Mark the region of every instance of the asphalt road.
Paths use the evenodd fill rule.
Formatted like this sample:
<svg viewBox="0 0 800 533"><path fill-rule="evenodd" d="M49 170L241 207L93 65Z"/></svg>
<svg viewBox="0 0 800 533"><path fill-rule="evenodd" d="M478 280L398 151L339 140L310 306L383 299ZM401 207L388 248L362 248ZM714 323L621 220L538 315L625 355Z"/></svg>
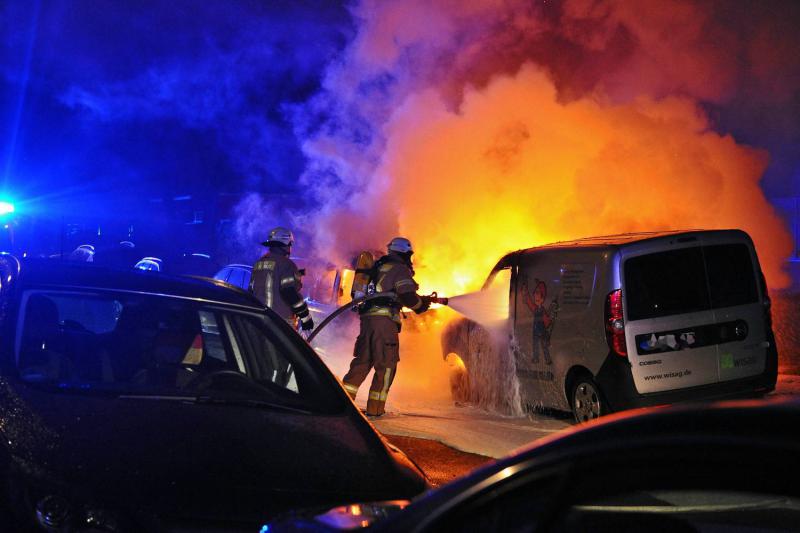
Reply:
<svg viewBox="0 0 800 533"><path fill-rule="evenodd" d="M390 442L405 452L426 474L433 485L437 487L464 475L482 466L495 460L490 457L464 452L432 440L405 436L386 435Z"/></svg>

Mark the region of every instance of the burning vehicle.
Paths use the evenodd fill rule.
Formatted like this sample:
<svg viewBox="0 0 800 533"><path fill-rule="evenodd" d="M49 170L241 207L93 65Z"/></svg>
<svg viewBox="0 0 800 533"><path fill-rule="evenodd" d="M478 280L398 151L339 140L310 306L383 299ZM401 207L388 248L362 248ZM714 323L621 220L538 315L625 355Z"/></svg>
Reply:
<svg viewBox="0 0 800 533"><path fill-rule="evenodd" d="M579 423L621 409L683 401L761 394L774 390L777 377L777 352L771 322L770 299L754 246L746 232L733 230L622 234L563 242L509 253L496 264L483 287L484 296L497 300L508 313L493 325L463 318L450 323L442 335L442 352L452 369L451 383L454 398L512 411L539 407L571 411Z"/></svg>
<svg viewBox="0 0 800 533"><path fill-rule="evenodd" d="M425 477L403 453L388 444L365 420L318 356L285 322L250 295L220 282L132 270L116 271L82 263L17 259L5 254L0 259L0 471L4 480L0 495L0 530L25 530L38 526L50 531L254 530L260 519L300 505L337 505L356 500L413 497L427 488Z"/></svg>

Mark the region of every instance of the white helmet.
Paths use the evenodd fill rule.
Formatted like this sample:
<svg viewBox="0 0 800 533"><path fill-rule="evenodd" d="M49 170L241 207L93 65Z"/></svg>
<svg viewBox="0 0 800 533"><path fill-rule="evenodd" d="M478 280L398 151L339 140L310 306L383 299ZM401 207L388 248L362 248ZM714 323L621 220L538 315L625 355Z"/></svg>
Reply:
<svg viewBox="0 0 800 533"><path fill-rule="evenodd" d="M390 252L392 251L400 253L413 253L412 243L407 238L401 237L395 237L388 243L387 247Z"/></svg>
<svg viewBox="0 0 800 533"><path fill-rule="evenodd" d="M270 246L276 244L281 244L287 246L292 246L294 242L293 233L289 229L282 227L276 227L270 231L267 241L261 243L266 246Z"/></svg>

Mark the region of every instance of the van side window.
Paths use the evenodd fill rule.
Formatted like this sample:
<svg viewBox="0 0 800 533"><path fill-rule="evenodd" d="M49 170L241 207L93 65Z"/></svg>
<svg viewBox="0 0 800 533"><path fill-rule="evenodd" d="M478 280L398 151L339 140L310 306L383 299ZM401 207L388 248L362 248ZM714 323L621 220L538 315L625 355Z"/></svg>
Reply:
<svg viewBox="0 0 800 533"><path fill-rule="evenodd" d="M484 289L493 291L493 292L501 290L505 287L506 292L510 291L511 273L511 267L507 267L496 271L490 275L490 278L485 285Z"/></svg>

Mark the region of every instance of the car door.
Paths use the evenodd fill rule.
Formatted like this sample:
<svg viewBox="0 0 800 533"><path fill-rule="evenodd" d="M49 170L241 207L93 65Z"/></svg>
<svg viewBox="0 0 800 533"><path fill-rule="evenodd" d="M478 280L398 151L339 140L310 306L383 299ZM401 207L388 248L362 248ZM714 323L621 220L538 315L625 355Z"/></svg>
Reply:
<svg viewBox="0 0 800 533"><path fill-rule="evenodd" d="M760 374L764 371L769 346L765 316L766 310L763 301L766 295L760 294L759 280L760 270L753 246L740 232L732 234L714 234L705 236L703 249L708 279L710 296L718 335L718 373L720 382L745 378Z"/></svg>

